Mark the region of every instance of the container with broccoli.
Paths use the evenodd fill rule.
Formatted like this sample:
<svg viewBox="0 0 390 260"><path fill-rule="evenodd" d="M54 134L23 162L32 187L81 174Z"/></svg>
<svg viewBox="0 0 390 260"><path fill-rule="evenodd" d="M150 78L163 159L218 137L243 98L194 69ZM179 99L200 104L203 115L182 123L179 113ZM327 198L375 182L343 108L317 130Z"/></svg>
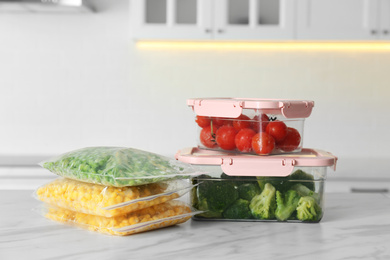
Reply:
<svg viewBox="0 0 390 260"><path fill-rule="evenodd" d="M218 153L196 148L193 148L177 152L176 157L180 161L199 166L209 173L192 177L193 184L197 184L192 188L191 197L192 206L201 212L192 218L199 220L254 221L303 222L315 223L320 221L324 212L323 197L325 181L327 176L327 168L331 166L335 167L338 158L325 151L310 149L304 149L300 154L261 156L257 156L228 153Z"/></svg>
<svg viewBox="0 0 390 260"><path fill-rule="evenodd" d="M203 212L193 217L197 220L222 220L251 221L280 221L319 222L322 217L322 192L324 183L324 179L315 180L312 175L305 172L299 169L287 177L271 177L267 178L263 177L235 177L229 176L224 173L219 176L201 175L193 178L192 181L198 184L193 190L191 197L192 206L197 209Z"/></svg>
<svg viewBox="0 0 390 260"><path fill-rule="evenodd" d="M193 217L195 220L223 220L246 221L270 221L319 222L323 216L322 206L322 195L324 179L316 179L310 174L300 169L298 169L289 176L285 177L237 177L229 176L223 173L219 176L201 175L193 178L192 181L198 185L194 187L191 196L192 206L203 212Z"/></svg>

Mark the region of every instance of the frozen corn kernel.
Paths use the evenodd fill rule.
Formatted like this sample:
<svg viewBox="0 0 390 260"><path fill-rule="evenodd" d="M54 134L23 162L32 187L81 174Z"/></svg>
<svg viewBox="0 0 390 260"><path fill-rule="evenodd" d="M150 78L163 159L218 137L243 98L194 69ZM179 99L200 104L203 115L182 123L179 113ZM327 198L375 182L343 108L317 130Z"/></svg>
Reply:
<svg viewBox="0 0 390 260"><path fill-rule="evenodd" d="M108 217L121 215L148 207L162 203L179 197L180 196L177 192L170 194L158 196L155 199L132 202L134 200L144 198L153 195L161 194L167 191L168 183L156 183L137 186L116 188L118 187L107 187L102 185L86 183L64 178L59 178L41 187L36 190L36 195L39 200L63 208L69 209L74 211ZM103 208L117 205L123 203L121 207L107 210Z"/></svg>
<svg viewBox="0 0 390 260"><path fill-rule="evenodd" d="M174 225L186 222L192 216L187 213L191 213L191 209L185 203L178 201L169 201L164 203L156 205L123 215L109 218L101 216L93 215L77 212L62 208L48 206L48 210L45 216L50 219L61 222L74 224L86 228L90 230L108 234L124 236L142 232ZM131 228L131 226L140 223L145 223L145 224L138 228ZM115 229L126 227L127 231L116 231ZM156 221L148 225L145 222ZM178 218L171 218L176 216Z"/></svg>

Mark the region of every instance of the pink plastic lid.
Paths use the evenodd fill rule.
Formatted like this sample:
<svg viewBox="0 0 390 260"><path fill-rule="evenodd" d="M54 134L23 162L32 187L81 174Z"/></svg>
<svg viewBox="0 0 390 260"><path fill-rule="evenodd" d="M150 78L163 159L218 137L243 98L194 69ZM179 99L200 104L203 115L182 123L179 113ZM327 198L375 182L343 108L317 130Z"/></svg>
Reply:
<svg viewBox="0 0 390 260"><path fill-rule="evenodd" d="M306 100L287 100L265 99L218 98L200 98L198 99L187 99L187 105L192 107L195 113L200 116L224 117L231 118L236 118L241 115L244 109L260 110L265 113L274 114L281 114L286 118L305 118L309 117L315 102Z"/></svg>
<svg viewBox="0 0 390 260"><path fill-rule="evenodd" d="M186 163L198 165L221 165L222 170L228 175L235 176L267 176L284 177L290 175L296 166L305 167L332 167L334 171L336 169L337 157L328 152L320 150L308 149L302 149L302 152L294 154L272 155L265 156L251 155L242 155L223 153L217 151L205 150L194 147L178 151L175 157L178 160Z"/></svg>

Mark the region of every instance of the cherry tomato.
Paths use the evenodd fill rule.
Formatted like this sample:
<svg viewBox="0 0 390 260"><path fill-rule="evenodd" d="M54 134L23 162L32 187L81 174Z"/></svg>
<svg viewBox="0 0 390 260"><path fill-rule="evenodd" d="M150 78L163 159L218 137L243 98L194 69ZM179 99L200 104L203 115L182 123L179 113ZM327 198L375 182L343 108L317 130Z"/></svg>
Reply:
<svg viewBox="0 0 390 260"><path fill-rule="evenodd" d="M269 122L266 128L266 132L272 136L273 138L274 136L275 141L278 142L282 141L286 136L287 134L287 127L285 123L281 121L275 120L277 121L273 121Z"/></svg>
<svg viewBox="0 0 390 260"><path fill-rule="evenodd" d="M287 130L287 134L283 141L277 143L277 146L282 150L286 152L290 152L298 148L299 145L301 141L301 137L298 131L294 128L288 127Z"/></svg>
<svg viewBox="0 0 390 260"><path fill-rule="evenodd" d="M255 134L252 139L252 148L254 152L260 155L265 155L270 154L273 150L275 146L275 141L273 137L267 133L265 132L262 132Z"/></svg>
<svg viewBox="0 0 390 260"><path fill-rule="evenodd" d="M256 133L253 129L247 128L240 130L235 137L235 144L238 150L242 152L251 152L252 150L252 139L253 137Z"/></svg>
<svg viewBox="0 0 390 260"><path fill-rule="evenodd" d="M213 148L217 147L217 144L215 138L216 127L213 127L213 130L210 125L208 126L203 128L200 133L200 141L205 147L209 148Z"/></svg>
<svg viewBox="0 0 390 260"><path fill-rule="evenodd" d="M197 115L196 118L196 120L195 120L198 125L203 128L204 127L206 127L210 125L211 118L210 120L210 118L205 116L201 116Z"/></svg>
<svg viewBox="0 0 390 260"><path fill-rule="evenodd" d="M228 125L232 125L232 120L228 118L216 117L211 118L213 119L213 124L217 126Z"/></svg>
<svg viewBox="0 0 390 260"><path fill-rule="evenodd" d="M269 122L269 118L266 114L262 113L261 115L257 115L251 120L253 120L252 124L252 128L257 132L262 132L266 131L266 128Z"/></svg>
<svg viewBox="0 0 390 260"><path fill-rule="evenodd" d="M237 133L236 129L232 126L228 125L224 125L219 128L218 129L216 133L216 141L220 148L226 150L233 150L236 148L235 141L235 137Z"/></svg>
<svg viewBox="0 0 390 260"><path fill-rule="evenodd" d="M249 128L251 125L250 118L248 116L244 115L240 115L238 118L233 121L233 127L238 131L240 131L242 129Z"/></svg>

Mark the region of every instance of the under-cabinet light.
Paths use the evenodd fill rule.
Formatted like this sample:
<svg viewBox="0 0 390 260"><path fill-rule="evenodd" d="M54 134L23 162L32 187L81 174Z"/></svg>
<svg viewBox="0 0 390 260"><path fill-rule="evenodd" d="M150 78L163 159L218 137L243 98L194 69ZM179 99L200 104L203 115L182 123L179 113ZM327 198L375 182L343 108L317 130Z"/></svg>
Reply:
<svg viewBox="0 0 390 260"><path fill-rule="evenodd" d="M199 42L154 41L138 41L136 44L138 48L143 49L202 49L225 50L300 50L309 51L313 50L320 51L331 51L335 50L344 51L390 51L390 42L203 42L199 41Z"/></svg>

